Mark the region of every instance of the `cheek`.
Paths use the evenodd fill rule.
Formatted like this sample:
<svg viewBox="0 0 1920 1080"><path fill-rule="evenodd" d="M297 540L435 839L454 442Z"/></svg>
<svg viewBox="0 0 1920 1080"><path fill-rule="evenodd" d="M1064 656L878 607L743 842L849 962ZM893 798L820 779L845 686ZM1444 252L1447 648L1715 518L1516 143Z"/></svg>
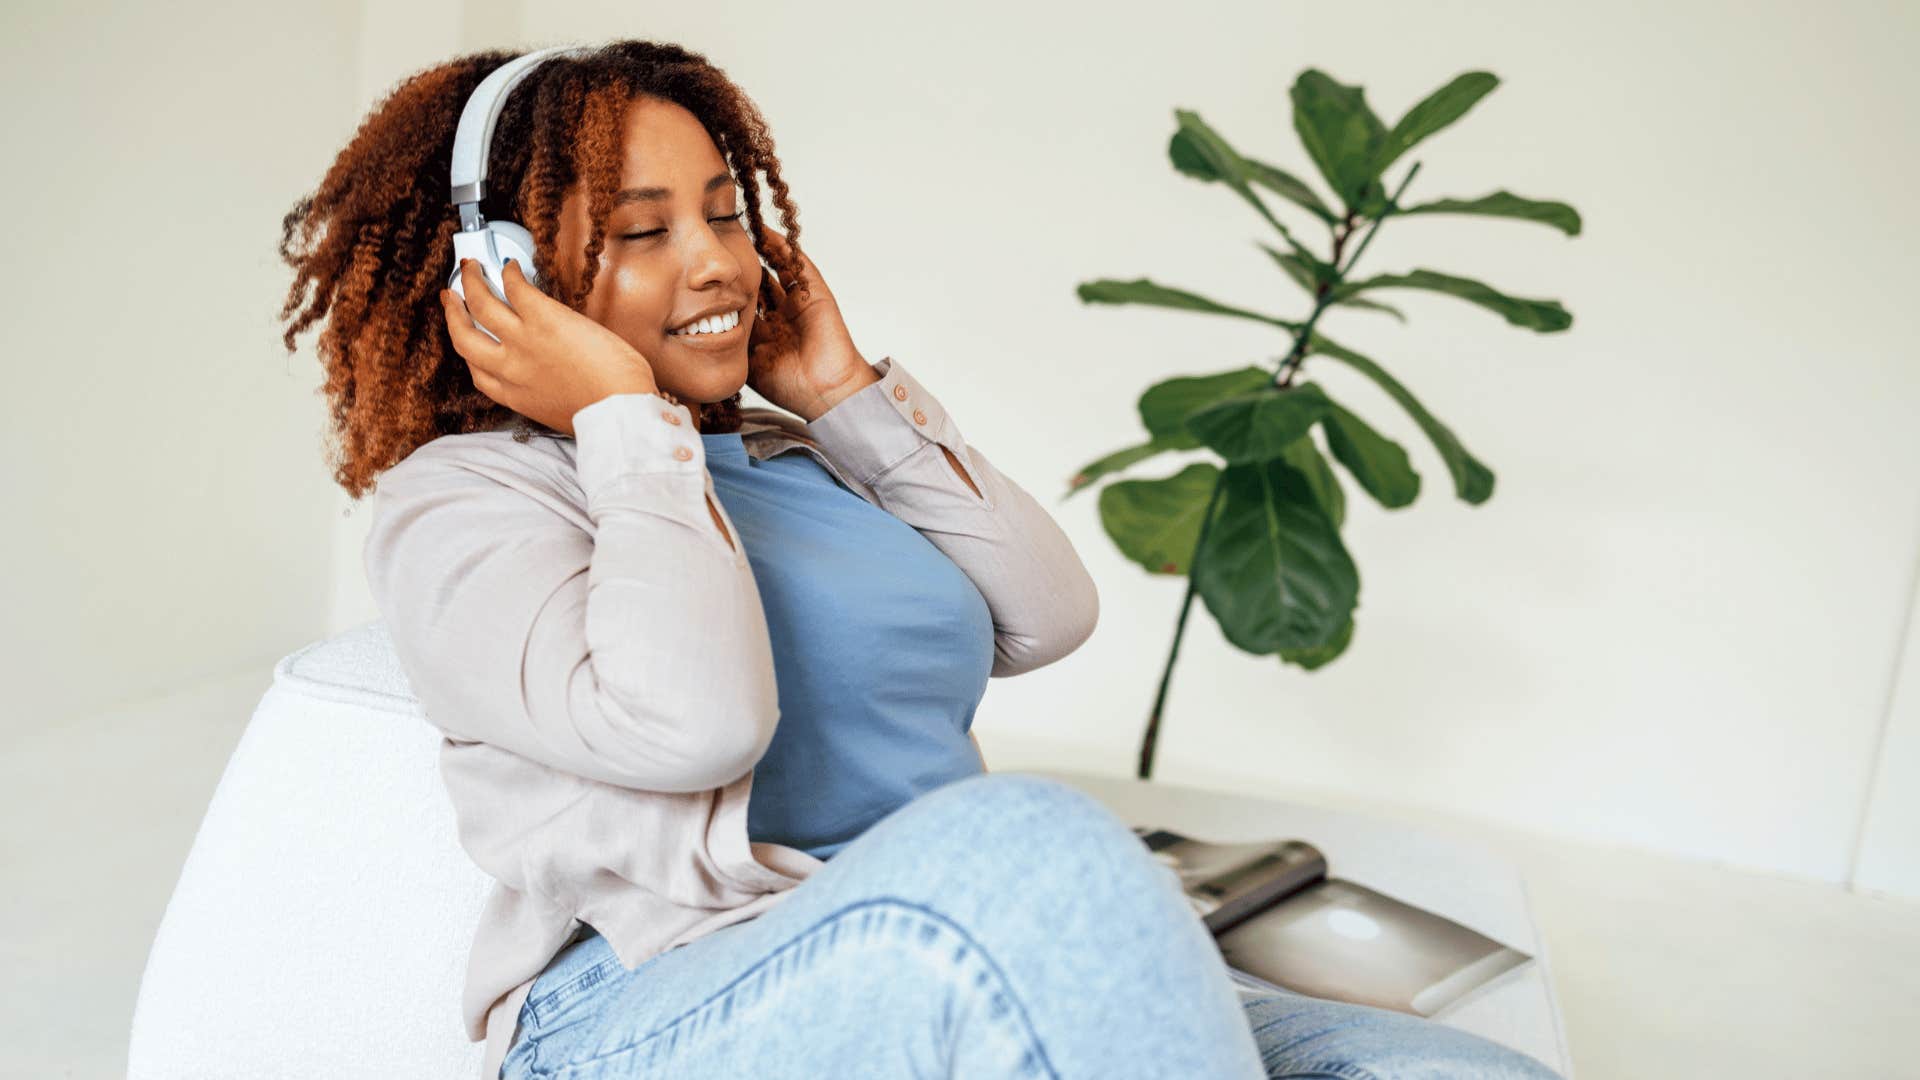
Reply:
<svg viewBox="0 0 1920 1080"><path fill-rule="evenodd" d="M736 244L735 253L743 269L742 282L749 301L757 301L760 294L761 281L765 271L758 251L754 248L751 238L743 235Z"/></svg>
<svg viewBox="0 0 1920 1080"><path fill-rule="evenodd" d="M608 325L616 327L625 337L648 340L662 336L670 315L668 290L640 267L613 263L603 264L602 276L595 289L596 297L604 290L604 300L612 315Z"/></svg>

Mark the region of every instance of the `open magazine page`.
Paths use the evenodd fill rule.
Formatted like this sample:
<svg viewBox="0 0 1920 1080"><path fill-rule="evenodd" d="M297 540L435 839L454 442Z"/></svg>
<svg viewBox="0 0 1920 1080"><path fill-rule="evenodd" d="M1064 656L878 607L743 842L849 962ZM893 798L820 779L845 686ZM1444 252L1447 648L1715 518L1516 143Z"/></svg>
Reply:
<svg viewBox="0 0 1920 1080"><path fill-rule="evenodd" d="M1327 878L1236 924L1216 939L1226 962L1244 973L1301 993L1380 1007L1430 1017L1531 957L1455 922L1353 882Z"/></svg>
<svg viewBox="0 0 1920 1080"><path fill-rule="evenodd" d="M1311 845L1293 839L1218 845L1166 830L1139 827L1134 830L1159 860L1175 871L1195 910L1212 931L1243 998L1283 990L1432 1017L1531 957L1456 922L1351 881L1327 877L1327 860Z"/></svg>

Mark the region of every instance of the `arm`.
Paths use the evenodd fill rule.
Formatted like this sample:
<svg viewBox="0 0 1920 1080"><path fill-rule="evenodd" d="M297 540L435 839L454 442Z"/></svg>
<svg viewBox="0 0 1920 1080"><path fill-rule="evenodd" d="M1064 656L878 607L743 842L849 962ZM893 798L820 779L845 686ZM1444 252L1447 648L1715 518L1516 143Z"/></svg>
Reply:
<svg viewBox="0 0 1920 1080"><path fill-rule="evenodd" d="M872 490L880 506L920 531L969 576L986 601L995 626L994 676L1010 676L1037 668L1068 655L1090 636L1098 619L1098 591L1068 538L1042 505L965 440L941 404L891 356L871 365L878 378L841 398L806 425L830 459Z"/></svg>
<svg viewBox="0 0 1920 1080"><path fill-rule="evenodd" d="M700 792L738 779L765 753L779 714L769 633L750 566L712 493L702 445L688 410L650 393L619 393L601 399L574 414L578 472L592 531L543 500L530 471L504 451L487 461L485 447L452 457L427 446L380 478L364 557L368 579L413 690L436 725L455 739L486 742L554 768L619 786L670 792ZM523 476L535 491L516 490Z"/></svg>

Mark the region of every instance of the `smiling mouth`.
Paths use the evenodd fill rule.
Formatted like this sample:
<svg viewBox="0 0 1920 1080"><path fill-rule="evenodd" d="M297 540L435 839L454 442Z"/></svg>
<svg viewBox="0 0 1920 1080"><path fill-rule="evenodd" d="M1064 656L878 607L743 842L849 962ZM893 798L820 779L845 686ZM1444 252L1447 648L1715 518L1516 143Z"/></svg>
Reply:
<svg viewBox="0 0 1920 1080"><path fill-rule="evenodd" d="M734 326L722 332L680 333L669 332L665 336L670 340L698 349L711 349L732 346L747 330L746 320L744 315L736 319Z"/></svg>

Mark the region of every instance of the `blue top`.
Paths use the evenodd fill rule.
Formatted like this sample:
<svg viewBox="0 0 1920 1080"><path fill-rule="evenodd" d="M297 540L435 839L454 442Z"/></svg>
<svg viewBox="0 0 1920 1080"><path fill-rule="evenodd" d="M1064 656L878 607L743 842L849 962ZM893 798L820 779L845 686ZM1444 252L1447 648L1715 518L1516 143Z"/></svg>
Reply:
<svg viewBox="0 0 1920 1080"><path fill-rule="evenodd" d="M737 433L701 435L714 487L749 557L770 633L781 714L770 747L756 766L748 807L748 838L799 848L825 861L882 817L937 786L984 771L968 732L992 669L994 632L986 602L969 577L916 529L842 485L803 449L795 448L761 461L751 456Z"/></svg>

